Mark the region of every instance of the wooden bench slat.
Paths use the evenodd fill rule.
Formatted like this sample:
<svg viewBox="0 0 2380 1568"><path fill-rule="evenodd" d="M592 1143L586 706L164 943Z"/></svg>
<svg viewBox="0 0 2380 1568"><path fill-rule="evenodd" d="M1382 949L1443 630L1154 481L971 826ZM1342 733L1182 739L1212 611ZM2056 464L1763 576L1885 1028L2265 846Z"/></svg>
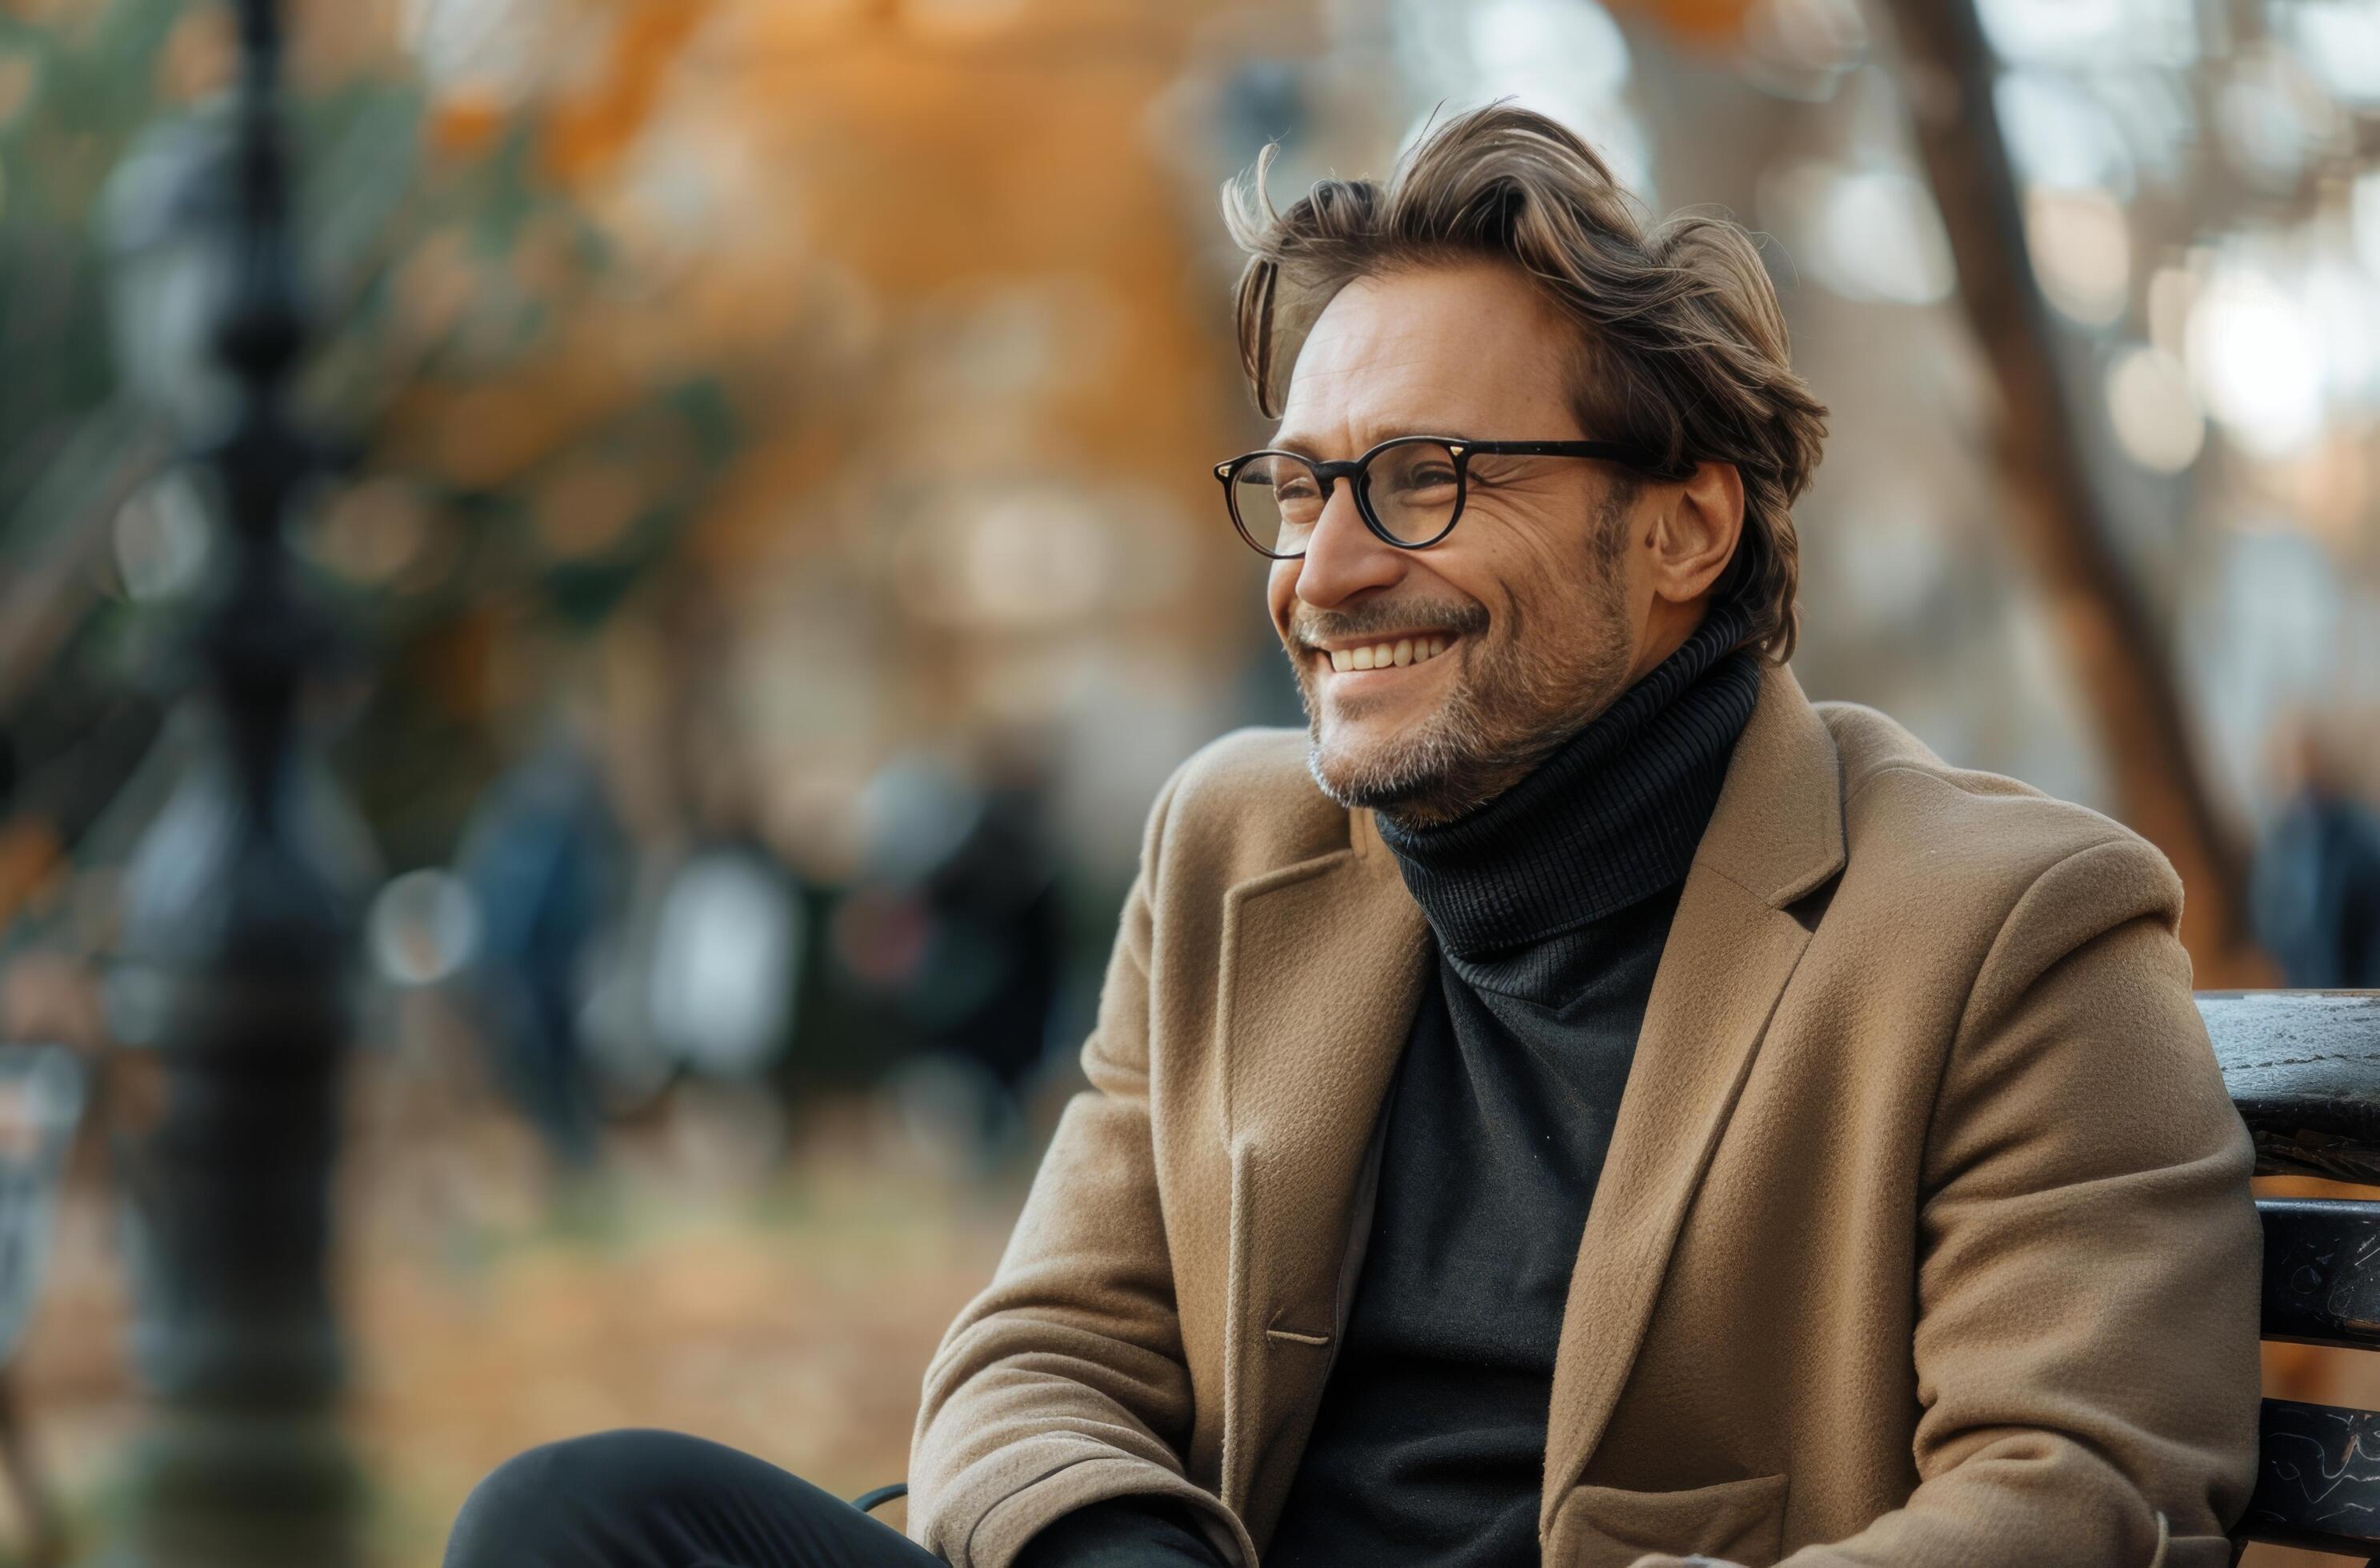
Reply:
<svg viewBox="0 0 2380 1568"><path fill-rule="evenodd" d="M2355 1556L2370 1556L2380 1544L2380 1413L2269 1399L2263 1404L2258 1476L2254 1491L2236 1534L2246 1539Z"/></svg>
<svg viewBox="0 0 2380 1568"><path fill-rule="evenodd" d="M2380 1202L2338 1199L2271 1198L2257 1200L2265 1235L2261 1330L2265 1339L2364 1349L2380 1349Z"/></svg>
<svg viewBox="0 0 2380 1568"><path fill-rule="evenodd" d="M2292 992L2202 992L2197 999L2230 1094L2255 1139L2259 1174L2305 1174L2380 1186L2380 991Z"/></svg>

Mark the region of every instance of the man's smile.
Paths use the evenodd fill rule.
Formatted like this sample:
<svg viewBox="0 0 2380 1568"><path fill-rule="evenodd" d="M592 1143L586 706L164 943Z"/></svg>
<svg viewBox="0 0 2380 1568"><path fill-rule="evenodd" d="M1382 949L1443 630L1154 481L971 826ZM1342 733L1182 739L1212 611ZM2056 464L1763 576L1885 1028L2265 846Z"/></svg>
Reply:
<svg viewBox="0 0 2380 1568"><path fill-rule="evenodd" d="M1356 683L1365 687L1434 660L1448 651L1460 638L1440 633L1409 633L1391 637L1309 647L1308 656L1319 675L1332 676L1334 684L1360 675L1377 677Z"/></svg>

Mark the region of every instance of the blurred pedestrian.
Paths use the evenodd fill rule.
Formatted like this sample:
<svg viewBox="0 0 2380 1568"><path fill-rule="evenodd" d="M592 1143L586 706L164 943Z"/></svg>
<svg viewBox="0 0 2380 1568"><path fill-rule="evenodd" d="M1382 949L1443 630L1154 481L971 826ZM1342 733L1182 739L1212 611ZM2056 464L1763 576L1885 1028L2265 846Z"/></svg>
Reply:
<svg viewBox="0 0 2380 1568"><path fill-rule="evenodd" d="M890 999L915 1031L922 1054L899 1065L892 1087L923 1136L968 1146L953 1151L993 1161L1008 1150L1023 1129L1022 1100L1043 1061L1065 954L1057 858L1045 827L1048 789L1037 737L1017 734L987 736L964 770L923 755L895 759L872 780L868 792L869 835L866 871L837 911L835 942L850 977Z"/></svg>
<svg viewBox="0 0 2380 1568"><path fill-rule="evenodd" d="M2286 804L2256 855L2252 881L2252 913L2258 939L2279 963L2289 986L2303 989L2380 989L2380 812L2357 796L2327 743L2310 721L2297 718L2284 725L2277 761Z"/></svg>
<svg viewBox="0 0 2380 1568"><path fill-rule="evenodd" d="M580 1032L585 960L613 910L621 837L592 762L571 737L557 734L492 786L475 812L455 868L478 902L482 942L466 982L500 1080L565 1166L585 1169L596 1160L598 1112L582 1058Z"/></svg>

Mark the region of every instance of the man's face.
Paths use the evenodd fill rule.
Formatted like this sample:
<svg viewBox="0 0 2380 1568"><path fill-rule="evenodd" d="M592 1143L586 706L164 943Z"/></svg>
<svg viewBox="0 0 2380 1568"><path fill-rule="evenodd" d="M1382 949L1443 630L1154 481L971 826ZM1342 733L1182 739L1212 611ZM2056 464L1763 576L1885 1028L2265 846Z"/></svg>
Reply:
<svg viewBox="0 0 2380 1568"><path fill-rule="evenodd" d="M1268 583L1270 615L1294 668L1309 722L1311 771L1330 797L1420 824L1449 820L1510 787L1676 644L1652 656L1653 571L1644 527L1664 491L1597 461L1483 456L1473 458L1462 518L1444 541L1420 551L1395 549L1365 529L1349 483L1336 483L1302 558L1275 563ZM1483 263L1406 272L1349 285L1326 308L1297 356L1274 445L1321 459L1352 459L1387 438L1408 433L1534 441L1609 437L1578 429L1565 378L1575 336L1516 268ZM1412 662L1340 671L1331 652L1412 641ZM1419 657L1440 638L1444 652Z"/></svg>

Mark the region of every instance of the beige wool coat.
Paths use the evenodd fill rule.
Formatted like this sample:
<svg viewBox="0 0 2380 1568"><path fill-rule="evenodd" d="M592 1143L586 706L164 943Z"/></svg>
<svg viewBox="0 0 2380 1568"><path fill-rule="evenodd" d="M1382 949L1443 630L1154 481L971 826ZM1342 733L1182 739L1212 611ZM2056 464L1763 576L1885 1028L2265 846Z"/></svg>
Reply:
<svg viewBox="0 0 2380 1568"><path fill-rule="evenodd" d="M1811 704L1783 668L1770 670L1682 890L1572 1273L1552 1383L1539 1530L1545 1568L1677 1568L1685 1554L1766 1568L2221 1568L2252 1478L2259 1386L2251 1145L2220 1081L2175 932L2182 890L2158 853L2110 820L1997 776L1952 769L1873 711ZM1182 766L1155 806L1084 1062L1092 1087L1069 1104L991 1285L960 1315L928 1368L911 1461L911 1535L957 1568L1001 1568L1060 1514L1111 1495L1165 1493L1188 1502L1219 1545L1253 1568L1278 1516L1346 1321L1373 1188L1384 1101L1419 995L1429 935L1368 812L1333 806L1307 777L1300 733L1249 730L1215 742Z"/></svg>

